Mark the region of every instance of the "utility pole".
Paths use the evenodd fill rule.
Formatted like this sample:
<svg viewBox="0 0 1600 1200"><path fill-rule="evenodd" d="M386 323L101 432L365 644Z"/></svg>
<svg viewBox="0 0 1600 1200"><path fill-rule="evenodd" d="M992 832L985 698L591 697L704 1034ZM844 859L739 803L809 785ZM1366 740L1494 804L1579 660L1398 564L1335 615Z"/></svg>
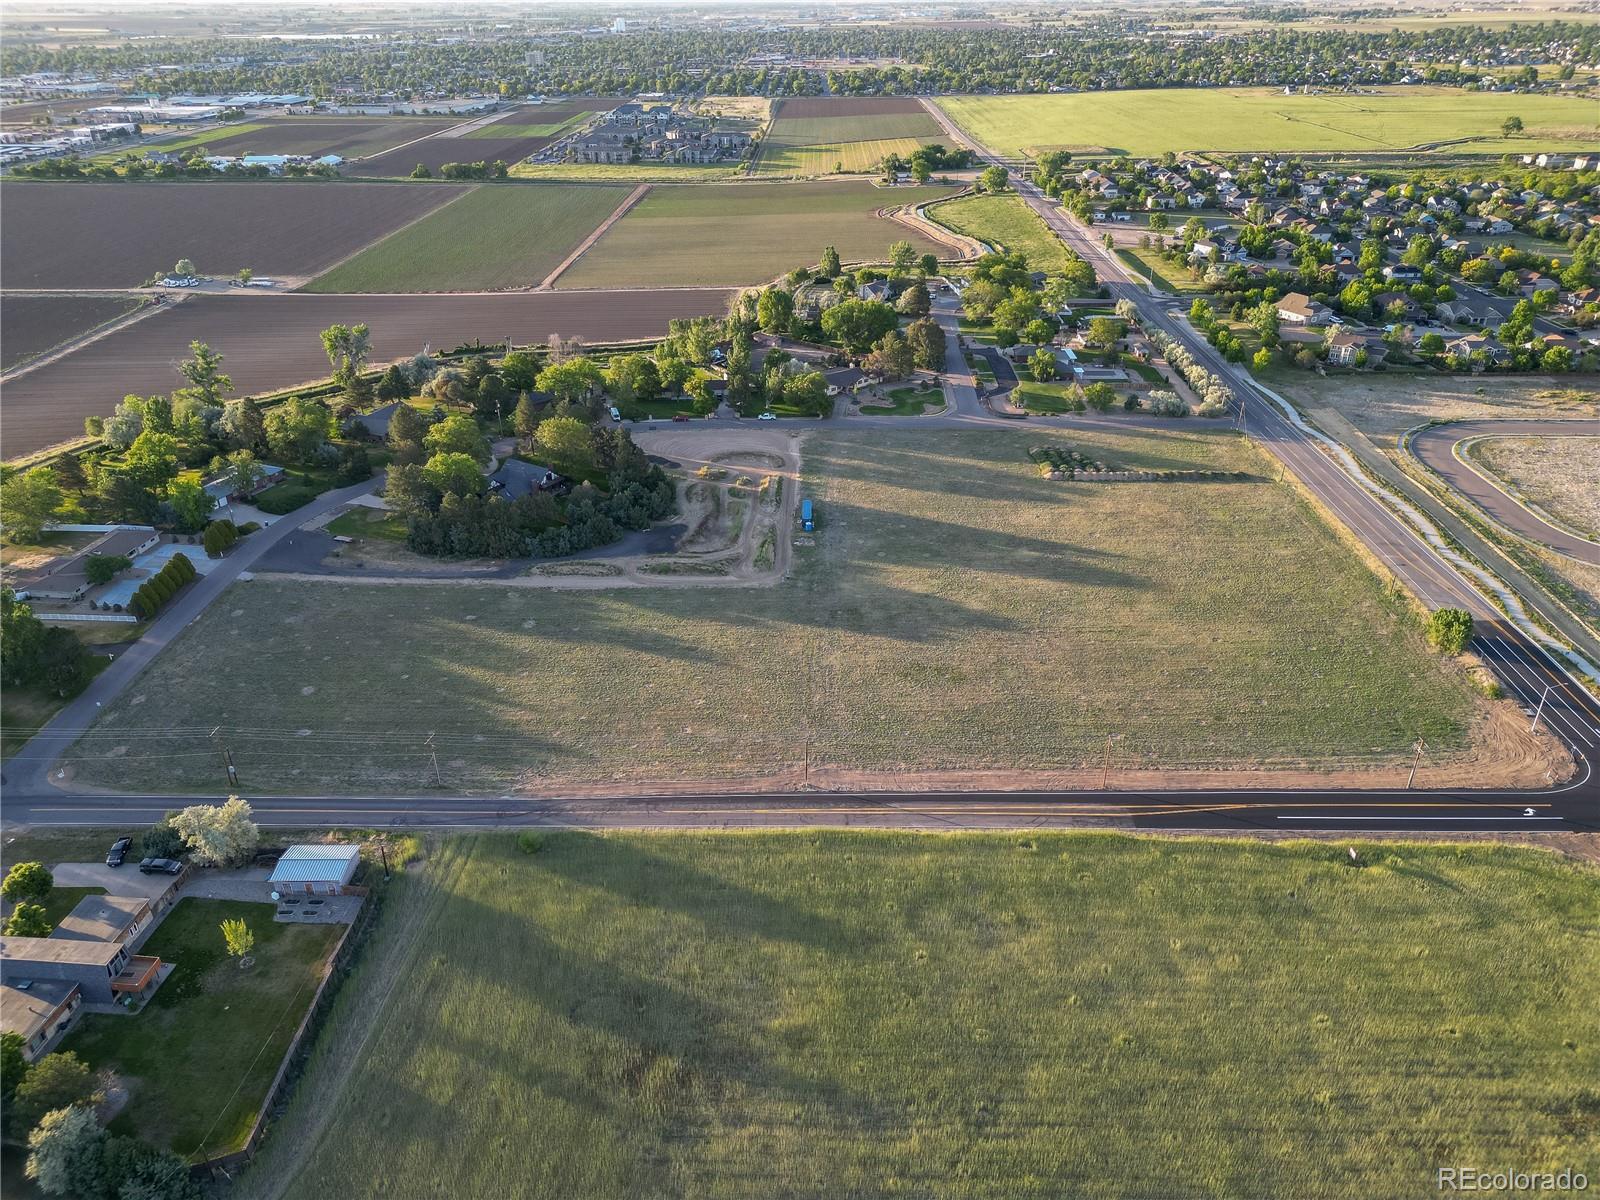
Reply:
<svg viewBox="0 0 1600 1200"><path fill-rule="evenodd" d="M209 735L218 749L220 757L230 789L236 789L238 785L238 776L231 752L219 736L221 727L217 725Z"/></svg>
<svg viewBox="0 0 1600 1200"><path fill-rule="evenodd" d="M1415 743L1415 752L1408 779L1407 786L1407 790L1411 790L1413 786L1416 773L1425 744L1423 739L1419 737Z"/></svg>
<svg viewBox="0 0 1600 1200"><path fill-rule="evenodd" d="M442 787L442 779L437 759L437 753L433 746L435 734L430 733L424 744L426 748L428 748L437 787Z"/></svg>
<svg viewBox="0 0 1600 1200"><path fill-rule="evenodd" d="M1111 758L1113 735L1108 734L1106 738L1105 755L1100 790L1105 791L1108 785L1109 771Z"/></svg>
<svg viewBox="0 0 1600 1200"><path fill-rule="evenodd" d="M1542 712L1542 710L1554 684L1547 684L1536 708L1530 727L1530 732L1536 732Z"/></svg>

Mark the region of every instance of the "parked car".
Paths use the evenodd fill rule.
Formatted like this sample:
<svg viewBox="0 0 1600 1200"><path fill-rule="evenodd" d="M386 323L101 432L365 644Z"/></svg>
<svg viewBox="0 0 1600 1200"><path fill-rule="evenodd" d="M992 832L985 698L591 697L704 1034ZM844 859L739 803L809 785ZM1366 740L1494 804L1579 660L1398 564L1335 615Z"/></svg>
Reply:
<svg viewBox="0 0 1600 1200"><path fill-rule="evenodd" d="M127 854L132 844L132 839L126 836L117 839L108 852L105 859L105 864L109 867L115 868L123 865Z"/></svg>
<svg viewBox="0 0 1600 1200"><path fill-rule="evenodd" d="M769 411L764 411L759 415L758 420L769 421L777 419L775 414Z"/></svg>
<svg viewBox="0 0 1600 1200"><path fill-rule="evenodd" d="M139 867L140 872L146 874L153 874L162 873L170 875L178 875L183 869L183 865L179 861L163 858L145 858L140 862Z"/></svg>
<svg viewBox="0 0 1600 1200"><path fill-rule="evenodd" d="M672 420L675 422L686 422L690 420L689 414L681 413L673 415Z"/></svg>
<svg viewBox="0 0 1600 1200"><path fill-rule="evenodd" d="M620 423L622 419L620 411L616 406L610 406L609 411L610 420L615 423Z"/></svg>

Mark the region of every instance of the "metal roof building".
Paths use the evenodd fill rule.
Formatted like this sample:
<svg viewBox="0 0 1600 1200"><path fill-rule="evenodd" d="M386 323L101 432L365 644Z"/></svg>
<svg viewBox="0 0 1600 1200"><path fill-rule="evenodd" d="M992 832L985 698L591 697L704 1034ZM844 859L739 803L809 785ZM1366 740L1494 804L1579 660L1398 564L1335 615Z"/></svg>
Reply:
<svg viewBox="0 0 1600 1200"><path fill-rule="evenodd" d="M359 864L360 848L354 845L294 845L286 850L268 878L275 893L300 894L340 894L351 881Z"/></svg>

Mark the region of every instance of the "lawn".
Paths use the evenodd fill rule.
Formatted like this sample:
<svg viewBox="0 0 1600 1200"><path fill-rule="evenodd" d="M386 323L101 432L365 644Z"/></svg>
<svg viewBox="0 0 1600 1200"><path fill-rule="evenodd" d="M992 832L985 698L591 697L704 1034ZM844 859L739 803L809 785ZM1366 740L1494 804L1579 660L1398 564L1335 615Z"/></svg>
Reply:
<svg viewBox="0 0 1600 1200"><path fill-rule="evenodd" d="M130 1088L129 1106L111 1123L112 1131L130 1133L195 1159L231 1152L243 1144L343 927L335 925L293 926L274 922L272 904L185 898L171 910L139 952L177 964L142 1012L133 1016L88 1014L62 1045L97 1069L113 1069ZM245 918L256 937L254 966L243 971L226 955L219 923L233 918Z"/></svg>
<svg viewBox="0 0 1600 1200"><path fill-rule="evenodd" d="M1024 377L1010 397L1013 403L1031 413L1042 414L1058 414L1082 410L1081 401L1076 399L1075 384L1059 382L1038 382Z"/></svg>
<svg viewBox="0 0 1600 1200"><path fill-rule="evenodd" d="M1104 834L931 835L833 832L794 834L614 835L552 833L531 857L508 835L456 839L403 881L286 1117L241 1186L241 1200L434 1196L693 1197L1187 1198L1423 1196L1445 1164L1598 1173L1600 1025L1590 982L1600 973L1596 873L1536 851L1490 846L1364 845L1353 869L1342 844L1173 841Z"/></svg>
<svg viewBox="0 0 1600 1200"><path fill-rule="evenodd" d="M796 184L709 185L656 188L634 207L558 280L558 288L750 285L770 280L798 266L818 263L825 245L834 245L845 261L884 261L891 244L909 239L920 253L948 251L914 230L876 215L879 208L922 202L950 193L948 187L881 188L859 181Z"/></svg>
<svg viewBox="0 0 1600 1200"><path fill-rule="evenodd" d="M1417 735L1442 754L1464 744L1473 699L1461 677L1433 656L1381 586L1250 445L1220 425L1194 420L1180 425L1073 430L1069 443L1089 457L1137 468L1245 470L1243 482L1068 484L1038 478L1027 449L1064 435L1042 430L820 429L806 436L804 488L827 516L829 534L797 557L790 578L779 586L728 593L663 588L580 592L288 582L259 574L206 611L67 754L80 785L185 791L214 787L213 763L191 751L182 729L223 725L240 771L257 791L421 791L434 787L424 736L432 730L446 788L464 793L597 780L762 777L795 770L1052 769L1099 763L1107 734L1120 734L1119 759L1130 764L1404 763ZM561 679L561 703L550 702L549 680ZM259 682L246 693L233 683L244 674Z"/></svg>
<svg viewBox="0 0 1600 1200"><path fill-rule="evenodd" d="M393 541L405 541L407 534L407 521L400 514L358 505L328 523L325 529L330 535L360 538L376 538Z"/></svg>
<svg viewBox="0 0 1600 1200"><path fill-rule="evenodd" d="M0 709L0 759L8 758L18 750L71 699L30 687L9 686L5 690ZM90 679L110 665L112 659L95 653L87 661ZM115 627L131 638L138 635L140 626L119 623Z"/></svg>
<svg viewBox="0 0 1600 1200"><path fill-rule="evenodd" d="M927 411L939 411L945 406L945 398L942 389L921 387L903 387L891 390L886 394L890 404L863 404L859 410L866 415L920 415Z"/></svg>
<svg viewBox="0 0 1600 1200"><path fill-rule="evenodd" d="M405 227L318 277L303 290L319 292L410 292L485 291L536 286L625 199L626 189L610 185L503 184L481 186L419 221Z"/></svg>
<svg viewBox="0 0 1600 1200"><path fill-rule="evenodd" d="M1468 92L1457 88L1407 87L1357 95L1335 93L1285 96L1277 89L1173 89L1045 95L943 97L937 102L954 121L988 148L1004 155L1032 154L1044 149L1100 149L1137 156L1156 156L1169 151L1286 151L1393 150L1465 138L1480 139L1454 148L1493 154L1579 147L1600 135L1600 116L1592 99L1547 95L1510 95ZM1501 122L1510 115L1521 116L1528 132L1510 141L1500 135Z"/></svg>
<svg viewBox="0 0 1600 1200"><path fill-rule="evenodd" d="M1116 249L1116 256L1137 274L1147 277L1156 287L1173 294L1204 293L1208 290L1201 281L1197 280L1188 272L1176 267L1151 249L1134 247Z"/></svg>
<svg viewBox="0 0 1600 1200"><path fill-rule="evenodd" d="M927 210L927 215L946 227L1006 251L1024 253L1032 270L1062 271L1071 263L1073 256L1033 209L1017 195L1008 194L972 196L936 205Z"/></svg>

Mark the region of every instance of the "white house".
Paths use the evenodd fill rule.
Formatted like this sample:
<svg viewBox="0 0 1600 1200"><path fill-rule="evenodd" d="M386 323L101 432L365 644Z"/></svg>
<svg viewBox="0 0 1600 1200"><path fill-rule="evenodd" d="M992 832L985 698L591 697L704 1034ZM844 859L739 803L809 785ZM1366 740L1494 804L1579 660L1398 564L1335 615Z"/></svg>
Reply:
<svg viewBox="0 0 1600 1200"><path fill-rule="evenodd" d="M352 845L293 845L286 850L269 876L269 881L274 897L302 894L339 895L349 885L359 864L360 847Z"/></svg>

